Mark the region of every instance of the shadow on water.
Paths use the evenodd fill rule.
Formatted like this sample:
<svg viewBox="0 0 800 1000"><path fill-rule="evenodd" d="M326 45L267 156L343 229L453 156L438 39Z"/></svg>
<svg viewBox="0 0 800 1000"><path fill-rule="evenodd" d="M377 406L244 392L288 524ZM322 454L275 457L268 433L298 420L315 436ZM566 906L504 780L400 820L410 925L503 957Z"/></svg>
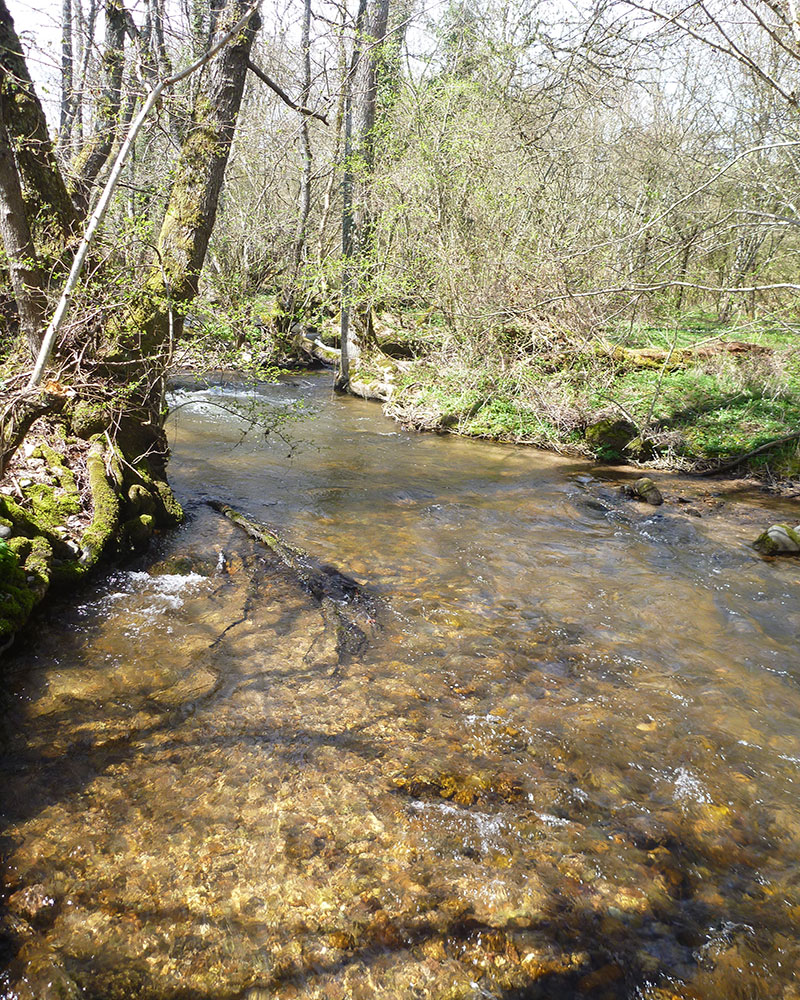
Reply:
<svg viewBox="0 0 800 1000"><path fill-rule="evenodd" d="M627 1000L644 997L703 997L704 966L718 969L721 957L728 968L706 985L728 1000L749 1000L763 995L764 980L750 971L753 956L759 953L760 943L752 926L733 922L727 909L692 906L692 871L707 858L701 841L688 839L670 846L672 892L643 923L626 920L612 907L602 913L584 903L578 891L552 883L546 902L533 920L521 918L505 925L486 924L464 911L445 921L421 915L403 919L392 918L379 908L366 909L360 918L358 933L336 932L321 935L327 942L328 958L280 962L267 976L253 975L247 986L212 991L182 988L162 991L143 962L123 961L105 969L102 956L85 968L79 963L66 963L71 976L83 985L81 996L89 1000L115 1000L135 996L145 1000L261 1000L282 995L369 996L377 993L344 993L324 988L352 967L368 983L375 967L384 967L400 954L421 967L460 967L470 985L468 991L450 994L508 1000L578 1000L582 997ZM170 926L202 922L202 916L185 908L167 909L112 906L111 910L119 919ZM175 941L178 957L184 951L191 956L204 946L201 938L189 935ZM761 911L762 931L781 929L782 919L767 907ZM230 922L229 931L245 938L253 933L246 920ZM747 894L756 884L732 868L740 893ZM685 990L679 985L684 977L698 979L695 989ZM274 929L276 937L296 935L296 928ZM718 929L712 948L708 943L707 927ZM663 927L670 927L670 939L663 938ZM410 990L407 996L423 996L425 992Z"/></svg>
<svg viewBox="0 0 800 1000"><path fill-rule="evenodd" d="M364 409L348 432L359 450L344 479L318 457L291 471L290 493L299 541L348 568L395 596L394 619L365 652L340 665L319 604L226 524L193 507L193 520L151 561L88 589L73 614L66 603L41 616L8 666L2 698L5 930L1 1000L372 1000L524 1000L793 1000L800 908L795 783L794 688L764 667L782 666L783 646L763 636L791 631L795 620L783 580L729 547L725 562L702 532L675 520L615 511L611 499L582 515L571 498L574 488L526 464L521 455L410 438L388 456L366 431ZM224 455L211 452L218 478L237 483L256 515L265 482L258 467L243 487ZM734 615L732 569L744 580L735 596L750 616ZM744 622L746 632L727 634L727 620ZM208 442L197 444L205 468Z"/></svg>

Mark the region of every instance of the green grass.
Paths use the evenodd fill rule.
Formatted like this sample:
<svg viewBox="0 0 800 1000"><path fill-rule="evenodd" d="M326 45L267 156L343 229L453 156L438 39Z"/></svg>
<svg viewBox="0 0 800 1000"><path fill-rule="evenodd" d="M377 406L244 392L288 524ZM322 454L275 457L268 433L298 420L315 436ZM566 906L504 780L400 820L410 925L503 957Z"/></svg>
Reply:
<svg viewBox="0 0 800 1000"><path fill-rule="evenodd" d="M657 463L688 466L732 459L800 429L800 341L781 346L769 331L762 331L763 338L773 337L770 354L717 355L677 368L633 368L630 361L591 351L553 356L532 354L509 365L491 357L476 359L473 365L433 362L416 364L401 382L400 403L405 396L441 415L457 416L443 425L460 433L503 440L529 441L546 447L569 445L590 452L581 430L604 413L629 418L646 438L655 442ZM785 476L800 475L800 453L795 442L753 458L750 469ZM648 335L653 346L665 335L654 328ZM486 399L476 413L468 412L477 401ZM687 342L693 332L685 331Z"/></svg>
<svg viewBox="0 0 800 1000"><path fill-rule="evenodd" d="M471 435L503 440L521 440L554 443L559 440L558 428L547 418L538 414L525 405L521 405L512 399L502 397L493 399L481 408L478 413L463 425L462 432Z"/></svg>
<svg viewBox="0 0 800 1000"><path fill-rule="evenodd" d="M676 323L617 325L605 332L609 342L631 348L667 350L673 347L677 350L684 350L711 339L746 342L779 349L800 345L800 324L787 322L779 325L773 322L761 321L733 324L721 323L717 318L698 313L685 315Z"/></svg>

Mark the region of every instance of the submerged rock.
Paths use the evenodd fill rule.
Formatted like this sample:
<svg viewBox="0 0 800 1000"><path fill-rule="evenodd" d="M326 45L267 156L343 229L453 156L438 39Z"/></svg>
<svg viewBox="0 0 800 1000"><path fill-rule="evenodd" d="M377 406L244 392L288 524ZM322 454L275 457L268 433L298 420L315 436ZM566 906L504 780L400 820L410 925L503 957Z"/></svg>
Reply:
<svg viewBox="0 0 800 1000"><path fill-rule="evenodd" d="M624 495L636 500L642 501L655 506L663 505L663 498L659 490L653 481L648 477L642 477L629 486L623 486L622 491Z"/></svg>
<svg viewBox="0 0 800 1000"><path fill-rule="evenodd" d="M755 540L754 547L764 555L789 554L795 554L800 553L800 524L792 528L785 524L775 524L770 527Z"/></svg>

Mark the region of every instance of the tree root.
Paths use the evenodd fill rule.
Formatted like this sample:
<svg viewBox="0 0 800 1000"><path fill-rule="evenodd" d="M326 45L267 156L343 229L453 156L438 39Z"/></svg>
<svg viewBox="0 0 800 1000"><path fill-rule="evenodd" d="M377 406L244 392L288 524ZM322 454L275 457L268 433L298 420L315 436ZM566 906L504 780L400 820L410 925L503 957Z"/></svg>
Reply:
<svg viewBox="0 0 800 1000"><path fill-rule="evenodd" d="M121 447L106 430L85 440L73 434L68 415L63 413L63 401L54 409L50 407L39 424L34 420L28 425L27 448L9 461L0 496L0 643L19 629L52 586L72 584L86 575L105 554L127 554L145 546L156 527L176 524L183 516L167 484L153 479L144 461L135 467L127 461Z"/></svg>

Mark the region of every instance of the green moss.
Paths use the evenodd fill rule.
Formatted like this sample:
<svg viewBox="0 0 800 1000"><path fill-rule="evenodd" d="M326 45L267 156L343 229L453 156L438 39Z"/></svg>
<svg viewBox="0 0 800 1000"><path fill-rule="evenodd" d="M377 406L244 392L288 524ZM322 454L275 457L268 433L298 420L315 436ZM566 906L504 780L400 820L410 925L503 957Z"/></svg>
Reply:
<svg viewBox="0 0 800 1000"><path fill-rule="evenodd" d="M139 549L145 547L152 535L155 525L155 520L151 514L141 514L128 520L123 526L121 534L124 541L131 549Z"/></svg>
<svg viewBox="0 0 800 1000"><path fill-rule="evenodd" d="M21 565L27 559L32 547L32 540L29 538L16 536L11 538L7 542L8 547L14 553Z"/></svg>
<svg viewBox="0 0 800 1000"><path fill-rule="evenodd" d="M141 513L153 515L156 505L155 501L150 491L144 486L135 482L128 490L128 501L131 512L138 514Z"/></svg>
<svg viewBox="0 0 800 1000"><path fill-rule="evenodd" d="M63 525L68 518L81 512L82 506L77 490L73 492L68 492L62 488L37 483L25 489L24 493L33 510L32 518L40 530L51 532Z"/></svg>
<svg viewBox="0 0 800 1000"><path fill-rule="evenodd" d="M105 452L98 441L91 446L87 456L87 469L93 504L93 517L81 539L82 556L79 561L85 569L95 564L109 540L117 530L120 513L120 502L116 491L107 478L106 471Z"/></svg>
<svg viewBox="0 0 800 1000"><path fill-rule="evenodd" d="M31 518L30 514L15 501L6 496L0 496L0 514L5 520L12 524L16 533L23 534L31 536L37 533L37 529Z"/></svg>
<svg viewBox="0 0 800 1000"><path fill-rule="evenodd" d="M53 556L53 548L47 539L42 536L38 536L32 540L30 552L25 562L24 568L27 582L36 595L37 599L41 598L49 587Z"/></svg>
<svg viewBox="0 0 800 1000"><path fill-rule="evenodd" d="M71 426L74 434L81 439L88 440L93 436L104 431L110 426L112 417L111 409L108 403L104 401L92 401L82 400L77 403L73 409L70 419Z"/></svg>
<svg viewBox="0 0 800 1000"><path fill-rule="evenodd" d="M24 623L36 603L36 595L28 583L26 573L17 554L11 546L4 541L0 541L0 638L10 635Z"/></svg>

